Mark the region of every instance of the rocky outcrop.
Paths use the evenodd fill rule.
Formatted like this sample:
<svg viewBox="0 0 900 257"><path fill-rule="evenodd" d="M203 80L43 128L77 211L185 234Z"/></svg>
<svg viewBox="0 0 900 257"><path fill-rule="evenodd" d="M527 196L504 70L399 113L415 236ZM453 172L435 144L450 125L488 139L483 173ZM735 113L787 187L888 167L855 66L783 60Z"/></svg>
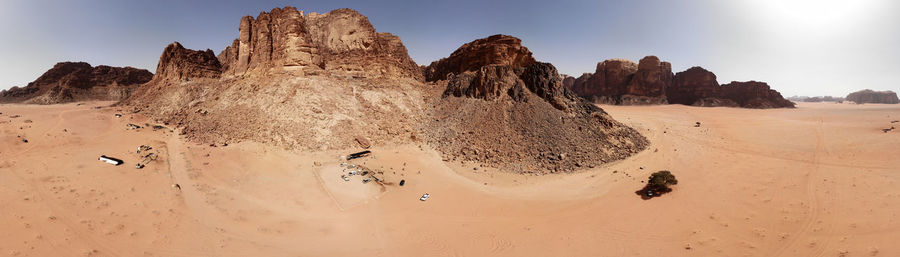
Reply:
<svg viewBox="0 0 900 257"><path fill-rule="evenodd" d="M120 100L126 97L139 85L148 82L154 75L146 70L129 67L113 67L101 65L96 67L84 62L60 62L27 86L20 88L16 87L0 92L0 102L18 102L40 104L52 104L78 101L101 100Z"/></svg>
<svg viewBox="0 0 900 257"><path fill-rule="evenodd" d="M157 70L154 79L164 79L187 80L191 78L218 78L222 72L222 67L212 50L200 51L192 50L184 48L180 43L174 42L165 48L159 60Z"/></svg>
<svg viewBox="0 0 900 257"><path fill-rule="evenodd" d="M701 67L695 66L676 74L671 88L668 89L667 96L669 103L675 104L692 105L700 99L717 97L719 84L715 74Z"/></svg>
<svg viewBox="0 0 900 257"><path fill-rule="evenodd" d="M435 81L447 79L449 74L458 74L468 71L474 71L488 65L503 65L511 67L524 67L536 62L529 50L521 45L521 40L512 36L502 35L494 35L489 37L481 39L465 44L455 51L448 57L431 63L425 70L425 77L426 81Z"/></svg>
<svg viewBox="0 0 900 257"><path fill-rule="evenodd" d="M715 74L700 67L694 67L676 74L672 73L670 63L661 61L657 56L648 56L641 59L639 65L627 60L619 59L606 60L598 64L594 74L588 73L573 81L569 87L578 95L595 103L606 104L631 105L680 104L698 106L720 106L754 108L771 108L794 107L793 103L784 99L778 92L773 90L765 83L752 81L735 83L727 88L718 84Z"/></svg>
<svg viewBox="0 0 900 257"><path fill-rule="evenodd" d="M720 86L714 73L700 67L693 67L685 71L676 74L672 86L668 91L669 103L708 107L736 107L761 109L768 108L792 108L796 105L785 98L778 92L770 88L766 83L754 81L742 82L733 82Z"/></svg>
<svg viewBox="0 0 900 257"><path fill-rule="evenodd" d="M633 74L626 90L626 94L630 95L662 98L666 98L666 88L671 86L674 76L671 70L671 63L660 61L658 57L654 56L648 56L640 60L637 71Z"/></svg>
<svg viewBox="0 0 900 257"><path fill-rule="evenodd" d="M621 59L612 59L598 63L594 74L585 73L575 82L572 88L575 93L583 97L590 99L594 99L600 97L617 97L626 93L628 85L635 72L637 72L638 65L632 61ZM615 100L611 101L615 104Z"/></svg>
<svg viewBox="0 0 900 257"><path fill-rule="evenodd" d="M470 51L484 52L482 48L470 46L483 44L486 38L464 45L443 61L466 64L483 63L480 67L468 67L444 73L448 76L447 86L441 98L434 103L435 108L429 112L433 117L426 132L429 136L429 142L444 155L445 159L473 161L518 172L532 172L536 173L569 171L584 167L590 167L627 157L645 148L648 142L636 131L615 121L601 109L572 93L564 84L564 79L552 64L536 62L527 65L507 59L500 64L483 59ZM530 53L526 48L519 46L517 51ZM434 62L430 68L443 67ZM518 39L509 41L519 45ZM466 56L477 59L469 61Z"/></svg>
<svg viewBox="0 0 900 257"><path fill-rule="evenodd" d="M778 92L771 89L765 82L751 81L746 82L733 82L723 85L719 88L718 97L736 102L740 107L747 108L763 109L774 108L791 108L796 107L794 103L786 99Z"/></svg>
<svg viewBox="0 0 900 257"><path fill-rule="evenodd" d="M863 90L851 93L846 96L845 100L854 102L858 104L869 103L896 104L900 102L896 93L892 91L875 91L868 89Z"/></svg>
<svg viewBox="0 0 900 257"><path fill-rule="evenodd" d="M624 59L612 59L598 63L594 74L585 74L586 78L575 82L571 88L575 93L596 103L627 105L666 104L666 88L671 85L674 75L671 71L671 64L667 62L661 62L657 56L648 56L640 60L640 64Z"/></svg>
<svg viewBox="0 0 900 257"><path fill-rule="evenodd" d="M291 149L314 150L336 150L396 143L409 143L412 138L421 138L420 128L424 122L424 90L421 68L411 60L399 38L387 33L378 33L364 16L350 9L339 9L324 14L304 13L291 6L261 13L255 17L246 16L241 19L236 40L216 57L210 50L200 51L186 49L176 42L167 46L160 58L157 75L119 104L159 122L178 128L188 140L208 144L215 144L253 141Z"/></svg>
<svg viewBox="0 0 900 257"><path fill-rule="evenodd" d="M256 17L246 16L242 18L239 27L239 37L228 47L218 55L226 74L232 75L276 73L287 71L298 71L304 74L318 74L321 70L349 72L356 76L397 77L409 77L421 79L421 68L409 57L406 48L398 37L388 33L378 33L366 17L351 9L339 9L323 14L311 13L307 14L292 7L274 8L270 13L262 12Z"/></svg>

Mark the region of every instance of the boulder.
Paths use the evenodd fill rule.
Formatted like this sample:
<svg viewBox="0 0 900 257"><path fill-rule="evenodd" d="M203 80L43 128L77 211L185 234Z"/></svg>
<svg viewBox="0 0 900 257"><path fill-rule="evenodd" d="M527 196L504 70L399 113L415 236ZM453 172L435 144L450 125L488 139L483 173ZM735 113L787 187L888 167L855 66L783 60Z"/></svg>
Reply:
<svg viewBox="0 0 900 257"><path fill-rule="evenodd" d="M868 89L863 90L851 93L846 96L845 100L854 102L858 104L869 103L896 104L900 102L896 93L892 91L875 91Z"/></svg>
<svg viewBox="0 0 900 257"><path fill-rule="evenodd" d="M494 35L489 37L473 41L465 44L451 54L450 56L431 63L425 70L425 77L426 81L435 81L447 79L449 74L458 74L468 71L474 71L489 65L505 65L513 68L526 66L536 62L529 50L521 45L521 40L517 38L505 35Z"/></svg>

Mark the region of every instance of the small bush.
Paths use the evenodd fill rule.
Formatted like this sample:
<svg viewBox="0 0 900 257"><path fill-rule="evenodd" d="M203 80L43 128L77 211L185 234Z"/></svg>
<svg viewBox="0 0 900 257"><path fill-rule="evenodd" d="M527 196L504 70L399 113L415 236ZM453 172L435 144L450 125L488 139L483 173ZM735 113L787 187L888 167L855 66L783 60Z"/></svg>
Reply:
<svg viewBox="0 0 900 257"><path fill-rule="evenodd" d="M674 175L669 171L663 170L651 174L645 187L640 190L636 191L636 194L640 195L642 199L647 200L652 198L662 196L660 195L673 191L669 186L678 184L678 182Z"/></svg>

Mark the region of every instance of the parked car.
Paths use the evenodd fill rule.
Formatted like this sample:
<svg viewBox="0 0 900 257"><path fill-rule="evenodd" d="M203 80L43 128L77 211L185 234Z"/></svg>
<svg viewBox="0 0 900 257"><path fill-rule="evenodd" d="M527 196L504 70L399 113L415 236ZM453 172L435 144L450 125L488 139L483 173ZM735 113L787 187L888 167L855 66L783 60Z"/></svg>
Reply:
<svg viewBox="0 0 900 257"><path fill-rule="evenodd" d="M420 201L426 201L430 196L430 194L426 193L420 198Z"/></svg>

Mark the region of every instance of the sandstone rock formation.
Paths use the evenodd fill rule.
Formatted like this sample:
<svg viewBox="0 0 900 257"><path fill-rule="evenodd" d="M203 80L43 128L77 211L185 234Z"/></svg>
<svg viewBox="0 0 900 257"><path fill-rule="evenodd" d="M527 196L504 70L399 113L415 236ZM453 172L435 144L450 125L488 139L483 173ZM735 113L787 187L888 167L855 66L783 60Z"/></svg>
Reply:
<svg viewBox="0 0 900 257"><path fill-rule="evenodd" d="M84 62L60 62L34 81L21 88L16 87L0 92L0 102L17 102L39 104L52 104L78 101L99 100L120 100L126 97L139 85L145 83L151 79L153 74L146 70L129 67L120 68L101 65L96 67Z"/></svg>
<svg viewBox="0 0 900 257"><path fill-rule="evenodd" d="M715 74L701 67L695 66L676 74L672 86L668 92L668 99L670 103L677 104L692 105L700 99L717 97L719 85Z"/></svg>
<svg viewBox="0 0 900 257"><path fill-rule="evenodd" d="M551 64L527 61L510 61L518 58L495 58L487 60L477 53L485 53L484 48L472 47L492 40L494 49L513 49L530 57L530 52L520 44L520 40L504 36L503 45L498 45L494 36L465 44L450 57L434 63L427 69L431 71L444 71L431 74L428 79L440 78L442 73L448 76L447 85L441 97L432 104L435 108L430 111L429 127L425 129L430 143L442 153L446 159L473 161L518 172L560 172L593 166L627 157L644 149L647 144L647 140L634 130L615 121L601 109L578 97L564 86L563 79ZM448 63L464 64L458 69L446 69Z"/></svg>
<svg viewBox="0 0 900 257"><path fill-rule="evenodd" d="M586 98L591 99L595 102L617 104L617 98L625 93L628 85L635 72L637 72L638 65L632 61L621 59L612 59L598 63L594 74L586 73L576 80L572 88L575 93Z"/></svg>
<svg viewBox="0 0 900 257"><path fill-rule="evenodd" d="M521 40L512 36L502 35L494 35L489 37L481 39L465 44L455 51L448 57L431 63L425 70L425 77L426 81L430 81L445 80L450 73L457 74L467 71L474 71L484 66L495 64L513 67L523 67L536 62L529 50L521 45Z"/></svg>
<svg viewBox="0 0 900 257"><path fill-rule="evenodd" d="M741 107L746 108L766 109L769 108L791 108L796 107L794 103L786 99L778 92L770 88L766 83L754 81L742 82L734 81L728 84L722 85L719 89L718 97L734 101Z"/></svg>
<svg viewBox="0 0 900 257"><path fill-rule="evenodd" d="M640 60L637 71L633 75L625 93L629 95L655 97L666 99L666 88L671 86L674 75L671 70L671 64L667 62L661 62L657 56L648 56Z"/></svg>
<svg viewBox="0 0 900 257"><path fill-rule="evenodd" d="M614 59L599 63L594 74L586 74L574 81L570 87L580 96L597 103L607 104L630 105L664 104L668 103L698 106L715 106L757 108L773 108L794 107L793 103L784 99L777 91L771 90L767 84L760 82L734 82L727 87L718 85L715 74L700 67L694 67L676 74L672 73L670 63L660 61L656 56L647 56L637 64L626 60Z"/></svg>
<svg viewBox="0 0 900 257"><path fill-rule="evenodd" d="M217 56L226 74L233 75L269 73L287 71L301 71L305 73L316 74L322 70L354 72L356 76L373 76L388 77L392 76L421 78L420 68L409 56L399 37L386 33L378 33L366 17L351 9L339 9L323 14L311 13L307 14L292 7L274 8L270 13L262 12L255 18L247 15L241 19L238 38Z"/></svg>
<svg viewBox="0 0 900 257"><path fill-rule="evenodd" d="M629 105L660 104L666 104L666 88L670 86L674 75L671 71L671 65L667 62L661 62L657 56L647 56L637 64L631 61L622 59L612 59L598 63L595 73L583 75L587 77L580 82L576 81L572 87L577 94L598 103Z"/></svg>
<svg viewBox="0 0 900 257"><path fill-rule="evenodd" d="M847 95L845 99L848 101L852 101L858 104L869 103L896 104L900 102L896 93L892 91L874 91L869 89L865 89L860 91L854 92Z"/></svg>
<svg viewBox="0 0 900 257"><path fill-rule="evenodd" d="M189 50L176 43L167 46L160 58L156 76L120 104L155 120L179 128L189 140L205 143L252 141L294 149L313 150L343 149L360 147L364 138L369 147L394 142L408 142L412 138L419 138L424 110L422 71L409 57L400 39L390 34L376 32L366 17L350 9L335 10L324 14L304 13L290 6L261 13L256 18L248 16L241 19L238 38L217 56L210 51Z"/></svg>
<svg viewBox="0 0 900 257"><path fill-rule="evenodd" d="M208 49L205 51L198 51L186 49L178 42L174 42L165 48L159 60L157 70L154 79L167 79L184 80L192 78L218 78L222 72L222 67L212 50Z"/></svg>

